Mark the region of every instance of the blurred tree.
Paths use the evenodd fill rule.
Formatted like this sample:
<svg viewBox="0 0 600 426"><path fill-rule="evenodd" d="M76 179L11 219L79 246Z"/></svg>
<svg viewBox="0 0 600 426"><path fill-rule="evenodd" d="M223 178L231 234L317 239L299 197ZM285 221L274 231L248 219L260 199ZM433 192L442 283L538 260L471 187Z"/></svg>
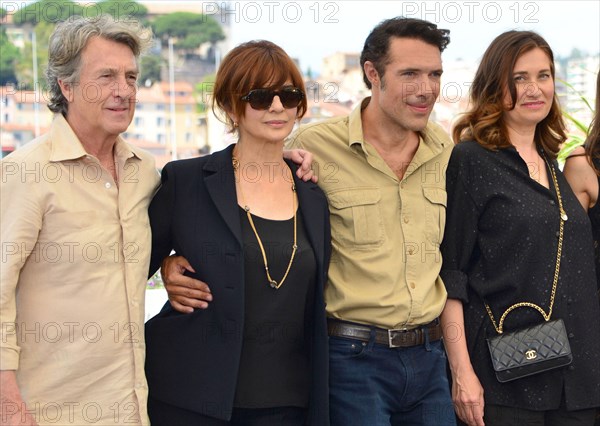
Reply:
<svg viewBox="0 0 600 426"><path fill-rule="evenodd" d="M313 73L311 68L310 65L307 69L306 73L306 77L308 80L312 80L313 78Z"/></svg>
<svg viewBox="0 0 600 426"><path fill-rule="evenodd" d="M145 85L148 80L152 83L157 81L161 81L161 67L163 60L159 55L146 55L141 57L141 61L140 65L141 69L141 74L139 80L139 85Z"/></svg>
<svg viewBox="0 0 600 426"><path fill-rule="evenodd" d="M52 22L41 21L34 29L36 36L37 48L38 78L40 83L45 82L44 74L48 61L48 40L55 27ZM24 89L34 89L32 44L30 40L24 44L20 59L16 66L15 71L20 87Z"/></svg>
<svg viewBox="0 0 600 426"><path fill-rule="evenodd" d="M159 16L151 24L156 36L161 38L163 41L167 41L169 37L173 37L177 39L175 48L185 50L193 50L207 42L215 43L225 38L221 26L211 16L186 12L175 12L170 14Z"/></svg>
<svg viewBox="0 0 600 426"><path fill-rule="evenodd" d="M12 83L16 84L17 80L15 72L15 65L20 56L20 52L18 48L14 46L7 36L5 28L1 28L0 31L0 86L4 86L8 83Z"/></svg>
<svg viewBox="0 0 600 426"><path fill-rule="evenodd" d="M204 113L210 109L210 103L212 95L214 91L214 86L216 78L216 74L210 74L205 76L201 82L195 85L194 90L196 96L197 102L196 108L197 112Z"/></svg>

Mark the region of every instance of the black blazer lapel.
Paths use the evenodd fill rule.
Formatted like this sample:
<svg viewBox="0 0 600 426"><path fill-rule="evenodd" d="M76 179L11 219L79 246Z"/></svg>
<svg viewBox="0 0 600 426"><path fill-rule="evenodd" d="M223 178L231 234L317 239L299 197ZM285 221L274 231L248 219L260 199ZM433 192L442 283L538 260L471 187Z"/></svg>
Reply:
<svg viewBox="0 0 600 426"><path fill-rule="evenodd" d="M204 165L203 170L206 173L205 182L207 190L219 213L241 246L242 246L241 226L239 217L235 181L235 177L232 164L232 149L236 145L232 144L224 150L214 153L209 161Z"/></svg>

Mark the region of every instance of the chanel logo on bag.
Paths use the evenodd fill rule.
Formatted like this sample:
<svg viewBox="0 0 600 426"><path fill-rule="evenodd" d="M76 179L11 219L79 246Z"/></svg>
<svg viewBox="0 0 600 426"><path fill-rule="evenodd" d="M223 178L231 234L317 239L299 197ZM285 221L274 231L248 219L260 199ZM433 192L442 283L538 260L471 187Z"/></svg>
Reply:
<svg viewBox="0 0 600 426"><path fill-rule="evenodd" d="M532 360L536 358L537 358L537 353L535 350L531 349L527 351L526 350L525 355L527 360Z"/></svg>

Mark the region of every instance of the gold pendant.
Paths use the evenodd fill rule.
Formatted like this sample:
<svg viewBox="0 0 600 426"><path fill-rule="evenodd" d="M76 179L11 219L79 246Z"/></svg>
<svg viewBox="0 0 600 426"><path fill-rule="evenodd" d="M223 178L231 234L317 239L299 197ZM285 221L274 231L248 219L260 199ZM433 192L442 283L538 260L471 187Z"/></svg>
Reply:
<svg viewBox="0 0 600 426"><path fill-rule="evenodd" d="M269 283L271 288L275 288L275 290L278 286L278 285L277 281L273 280L272 279Z"/></svg>
<svg viewBox="0 0 600 426"><path fill-rule="evenodd" d="M563 221L567 221L568 220L568 216L567 216L566 212L562 211L561 213L561 217Z"/></svg>

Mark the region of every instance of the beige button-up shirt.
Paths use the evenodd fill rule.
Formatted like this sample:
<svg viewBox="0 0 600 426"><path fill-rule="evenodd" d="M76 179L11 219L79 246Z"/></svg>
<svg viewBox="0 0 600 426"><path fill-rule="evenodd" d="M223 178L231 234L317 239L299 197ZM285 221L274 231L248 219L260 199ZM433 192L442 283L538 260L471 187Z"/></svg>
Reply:
<svg viewBox="0 0 600 426"><path fill-rule="evenodd" d="M118 139L115 148L119 186L94 156L88 155L64 118L58 115L49 133L17 150L1 161L1 244L0 365L2 370L17 370L17 380L27 406L40 424L100 424L105 425L148 424L146 403L148 391L144 373L144 300L151 242L147 208L159 181L152 156Z"/></svg>
<svg viewBox="0 0 600 426"><path fill-rule="evenodd" d="M417 151L401 181L388 166L373 146L363 139L361 111L369 102L368 97L349 116L301 127L290 139L288 146L303 148L313 153L320 186L326 194L330 205L333 250L325 296L328 315L335 318L387 328L412 327L430 322L440 315L445 303L446 291L439 275L442 260L439 248L443 234L446 207L445 172L453 144L442 128L430 122L422 135Z"/></svg>

